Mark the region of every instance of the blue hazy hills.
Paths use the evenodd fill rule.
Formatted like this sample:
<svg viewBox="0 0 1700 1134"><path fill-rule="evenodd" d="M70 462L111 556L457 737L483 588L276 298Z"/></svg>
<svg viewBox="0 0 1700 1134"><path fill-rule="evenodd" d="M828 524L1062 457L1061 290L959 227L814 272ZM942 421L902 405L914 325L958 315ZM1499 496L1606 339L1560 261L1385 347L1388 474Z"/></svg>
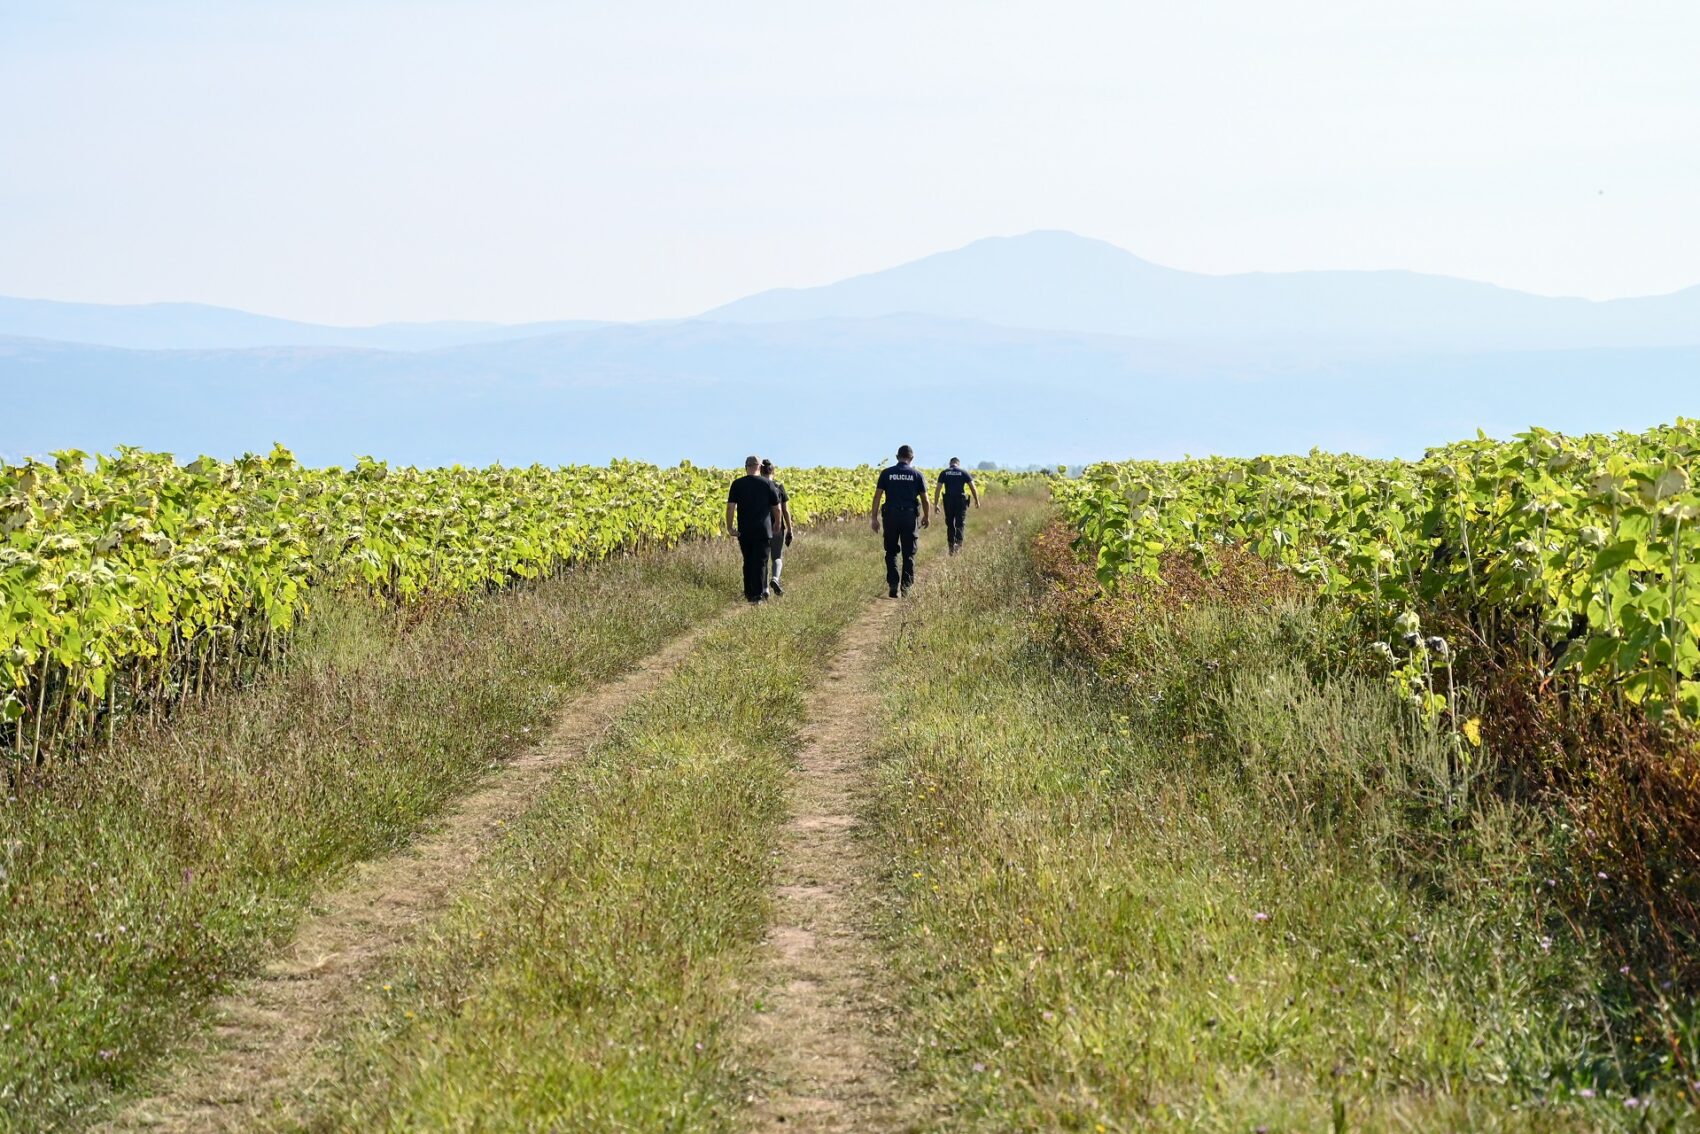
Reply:
<svg viewBox="0 0 1700 1134"><path fill-rule="evenodd" d="M542 335L596 324L585 320L507 325L477 322L394 323L363 327L326 326L266 316L210 305L190 303L160 303L133 305L84 304L0 296L0 337L26 337L145 350L196 349L237 349L284 346L342 347L410 351Z"/></svg>
<svg viewBox="0 0 1700 1134"><path fill-rule="evenodd" d="M1105 242L1061 232L1036 232L1017 237L992 238L883 271L816 288L767 291L713 310L705 318L760 323L827 317L870 317L911 312L1018 327L1170 339L1296 339L1379 346L1471 348L1695 345L1700 342L1700 285L1668 296L1607 301L1541 297L1477 282L1403 271L1318 271L1210 276L1161 267Z"/></svg>
<svg viewBox="0 0 1700 1134"><path fill-rule="evenodd" d="M1111 245L1061 232L992 239L823 287L762 292L689 319L646 323L400 324L363 328L324 327L188 303L121 307L0 298L0 453L10 457L65 447L108 450L118 444L225 455L282 441L312 463L345 463L357 452L416 463L600 461L617 456L730 464L754 449L790 464L876 460L907 439L927 458L1076 463L1102 456L1347 449L1378 455L1405 454L1482 429L1502 435L1535 423L1571 431L1630 428L1700 413L1700 286L1665 296L1597 302L1536 296L1468 281L1404 272L1302 272L1207 276L1154 265Z"/></svg>

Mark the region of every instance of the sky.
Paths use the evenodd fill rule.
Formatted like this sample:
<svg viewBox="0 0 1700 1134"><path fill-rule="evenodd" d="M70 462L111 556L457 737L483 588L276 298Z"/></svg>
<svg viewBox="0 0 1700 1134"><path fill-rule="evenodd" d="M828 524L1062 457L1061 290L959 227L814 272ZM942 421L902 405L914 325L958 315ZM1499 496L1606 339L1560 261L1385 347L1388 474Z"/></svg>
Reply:
<svg viewBox="0 0 1700 1134"><path fill-rule="evenodd" d="M201 301L318 322L677 318L767 287L821 284L990 236L1059 228L1110 241L1159 264L1210 273L1328 268L1403 268L1478 279L1545 294L1600 298L1663 293L1700 283L1700 8L1693 0L1432 0L1397 2L864 0L853 3L266 0L0 0L0 294L93 302Z"/></svg>

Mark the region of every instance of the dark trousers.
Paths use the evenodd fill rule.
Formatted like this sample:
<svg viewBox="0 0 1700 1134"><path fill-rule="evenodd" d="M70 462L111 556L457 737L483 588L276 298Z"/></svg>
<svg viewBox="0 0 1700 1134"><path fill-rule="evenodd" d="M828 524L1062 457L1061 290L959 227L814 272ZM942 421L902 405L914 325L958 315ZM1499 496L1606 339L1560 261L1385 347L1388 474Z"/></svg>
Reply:
<svg viewBox="0 0 1700 1134"><path fill-rule="evenodd" d="M963 544L965 521L969 503L966 496L957 501L946 497L943 504L946 522L947 542L950 548L955 549Z"/></svg>
<svg viewBox="0 0 1700 1134"><path fill-rule="evenodd" d="M754 532L739 531L739 545L742 554L744 593L748 601L758 601L766 591L766 571L771 537L764 531L758 530Z"/></svg>
<svg viewBox="0 0 1700 1134"><path fill-rule="evenodd" d="M889 514L882 515L882 526L888 589L895 591L901 586L906 589L914 584L914 559L916 550L919 522L917 514L895 515ZM898 562L901 553L901 572Z"/></svg>

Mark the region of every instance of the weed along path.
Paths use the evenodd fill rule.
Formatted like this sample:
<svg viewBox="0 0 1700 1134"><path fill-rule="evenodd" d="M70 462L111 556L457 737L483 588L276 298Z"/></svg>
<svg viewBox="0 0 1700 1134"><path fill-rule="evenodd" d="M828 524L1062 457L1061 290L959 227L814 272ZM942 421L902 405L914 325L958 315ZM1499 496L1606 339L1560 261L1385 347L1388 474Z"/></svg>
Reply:
<svg viewBox="0 0 1700 1134"><path fill-rule="evenodd" d="M326 897L320 912L304 921L285 950L258 977L246 982L216 1006L211 1030L151 1096L134 1101L100 1128L111 1131L217 1131L250 1129L258 1117L272 1112L311 1062L308 1057L337 1023L352 994L426 921L446 908L461 877L502 839L505 825L525 811L563 765L580 758L621 715L676 670L714 623L713 619L673 640L622 677L590 690L571 703L543 742L498 770L485 785L466 796L434 831L398 854L357 866L348 883Z"/></svg>
<svg viewBox="0 0 1700 1134"><path fill-rule="evenodd" d="M859 1131L893 1129L895 1085L879 1027L887 1008L877 946L863 923L877 871L855 829L864 799L880 699L875 681L882 644L900 623L901 605L883 599L848 628L841 648L811 699L793 795L793 812L778 853L776 918L763 947L763 1009L750 1017L748 1043L767 1063L753 1100L753 1126L759 1130Z"/></svg>

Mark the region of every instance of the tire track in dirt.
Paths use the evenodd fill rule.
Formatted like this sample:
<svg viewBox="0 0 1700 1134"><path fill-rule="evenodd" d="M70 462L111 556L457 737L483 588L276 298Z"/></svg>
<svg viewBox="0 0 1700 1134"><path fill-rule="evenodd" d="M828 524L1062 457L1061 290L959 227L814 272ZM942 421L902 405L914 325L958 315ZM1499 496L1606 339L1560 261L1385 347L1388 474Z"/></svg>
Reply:
<svg viewBox="0 0 1700 1134"><path fill-rule="evenodd" d="M839 651L810 700L793 795L793 810L778 860L775 920L763 945L761 986L764 990L764 1010L750 1014L744 1044L763 1066L751 1101L751 1128L760 1131L872 1131L901 1129L895 1079L881 1022L889 1016L878 945L864 921L871 904L866 889L877 884L877 867L856 832L879 720L880 696L875 681L881 647L899 623L902 603L881 600L847 629Z"/></svg>
<svg viewBox="0 0 1700 1134"><path fill-rule="evenodd" d="M97 1129L104 1131L234 1131L251 1129L261 1118L277 1119L314 1071L313 1052L333 1034L352 996L422 924L447 908L462 877L502 839L506 823L520 816L543 791L561 765L582 757L628 708L673 672L719 619L710 619L646 658L625 675L585 691L568 704L543 742L493 772L445 815L437 827L400 852L361 864L301 923L289 944L264 969L214 1005L211 1025L148 1096L129 1103Z"/></svg>

